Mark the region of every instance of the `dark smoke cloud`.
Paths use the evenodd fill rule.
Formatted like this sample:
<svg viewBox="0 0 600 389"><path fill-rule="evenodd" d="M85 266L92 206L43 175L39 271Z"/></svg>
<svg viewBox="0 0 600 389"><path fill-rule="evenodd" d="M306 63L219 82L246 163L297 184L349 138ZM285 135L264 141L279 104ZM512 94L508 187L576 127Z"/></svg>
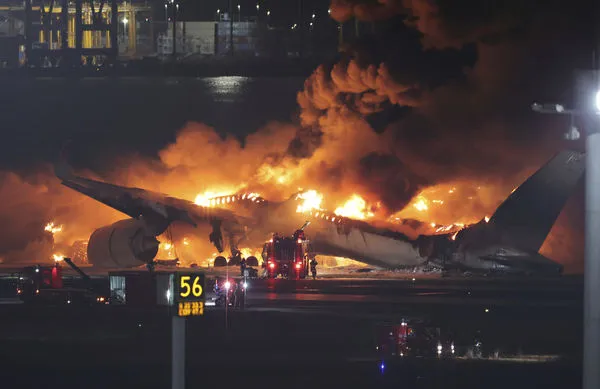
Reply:
<svg viewBox="0 0 600 389"><path fill-rule="evenodd" d="M378 21L387 19L400 13L405 10L401 1L397 0L332 0L330 5L331 17L339 22L344 22L354 17L362 21Z"/></svg>
<svg viewBox="0 0 600 389"><path fill-rule="evenodd" d="M428 48L435 48L460 47L466 43L482 41L497 41L521 33L532 20L535 13L553 5L548 2L510 0L498 1L464 0L459 2L450 0L331 0L331 17L340 22L346 22L352 18L356 18L361 21L369 22L386 20L400 15L405 19L405 23L419 31L423 36L423 45Z"/></svg>
<svg viewBox="0 0 600 389"><path fill-rule="evenodd" d="M473 67L465 69L464 76L432 90L421 89L420 98L410 106L415 107L412 113L389 128L384 137L391 153L420 176L431 182L455 177L488 175L501 172L513 175L540 163L559 147L557 132L539 130L539 120L528 110L531 102L537 100L551 76L555 76L564 69L560 60L555 58L551 64L543 60L553 53L570 37L576 42L572 25L564 20L576 20L571 9L560 2L525 2L514 0L498 2L466 0L460 2L439 0L333 0L331 4L331 16L340 22L355 17L361 20L384 20L399 15L405 16L405 23L422 34L421 41L424 48L456 48L473 44L477 51L477 59ZM363 68L385 66L390 74L407 74L397 69L402 64L402 54L383 63L362 64ZM385 43L388 51L395 52L397 41L380 36L379 43ZM545 71L544 78L540 77L541 68ZM320 78L319 85L328 84ZM545 69L555 69L554 75ZM411 84L403 79L404 86ZM391 104L404 104L400 101Z"/></svg>
<svg viewBox="0 0 600 389"><path fill-rule="evenodd" d="M299 131L292 148L304 150L301 155L326 172L322 177L333 177L337 187L359 187L373 199L379 199L391 210L401 209L419 189L427 185L472 180L498 187L498 200L487 199L486 203L497 205L510 190L521 182L555 152L566 145L560 143L562 123L544 121L530 112L530 104L548 90L547 83L574 65L573 61L564 60L552 55L569 48L560 44L577 40L582 29L573 29L564 20L574 20L573 13L557 2L546 3L514 1L495 2L477 1L388 0L370 1L334 0L331 4L331 16L342 23L353 17L363 21L378 21L401 16L406 24L420 33L421 52L410 51L397 36L390 38L389 30L367 44L358 44L333 67L322 66L306 81L304 90L298 97L303 125L311 129ZM461 77L452 77L434 88L422 79L423 73L432 68L423 49L469 48L475 48L476 60L464 69ZM366 117L388 109L389 105L410 107L411 112L389 126L383 134L375 134ZM340 141L346 137L355 138L354 142ZM555 248L552 254L562 256ZM372 82L376 73L378 82ZM444 66L441 60L436 67Z"/></svg>

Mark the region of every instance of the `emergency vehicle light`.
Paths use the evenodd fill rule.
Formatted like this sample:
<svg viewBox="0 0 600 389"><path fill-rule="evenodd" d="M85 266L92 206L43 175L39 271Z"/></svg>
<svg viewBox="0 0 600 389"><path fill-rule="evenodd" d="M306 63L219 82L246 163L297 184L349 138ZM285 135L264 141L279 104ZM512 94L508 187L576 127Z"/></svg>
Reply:
<svg viewBox="0 0 600 389"><path fill-rule="evenodd" d="M296 268L299 269L301 268L301 263L296 263Z"/></svg>
<svg viewBox="0 0 600 389"><path fill-rule="evenodd" d="M273 269L274 269L275 265L274 263L270 262L269 265L270 268Z"/></svg>

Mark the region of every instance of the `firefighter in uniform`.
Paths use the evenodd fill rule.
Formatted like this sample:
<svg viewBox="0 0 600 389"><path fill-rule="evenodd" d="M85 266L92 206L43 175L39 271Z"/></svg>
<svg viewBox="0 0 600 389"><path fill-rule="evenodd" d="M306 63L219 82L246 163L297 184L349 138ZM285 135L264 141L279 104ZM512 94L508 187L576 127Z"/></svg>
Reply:
<svg viewBox="0 0 600 389"><path fill-rule="evenodd" d="M245 272L247 266L246 262L246 258L242 258L240 261L240 265L241 275L243 277L245 276L244 272Z"/></svg>
<svg viewBox="0 0 600 389"><path fill-rule="evenodd" d="M237 286L236 293L237 293L236 300L236 307L240 309L244 309L245 305L245 295L244 280L242 279Z"/></svg>
<svg viewBox="0 0 600 389"><path fill-rule="evenodd" d="M232 299L231 303L233 307L233 308L237 308L238 300L238 286L237 282L233 282L230 284L231 292L231 299Z"/></svg>
<svg viewBox="0 0 600 389"><path fill-rule="evenodd" d="M318 263L314 257L313 257L310 262L310 269L312 274L313 280L316 279L317 271L316 267L318 264Z"/></svg>

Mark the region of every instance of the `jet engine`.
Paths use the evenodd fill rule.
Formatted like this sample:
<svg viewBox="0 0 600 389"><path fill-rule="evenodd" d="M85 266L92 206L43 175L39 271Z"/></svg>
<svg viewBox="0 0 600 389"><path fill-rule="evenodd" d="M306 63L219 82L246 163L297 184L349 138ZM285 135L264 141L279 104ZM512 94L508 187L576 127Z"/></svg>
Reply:
<svg viewBox="0 0 600 389"><path fill-rule="evenodd" d="M152 228L142 221L134 219L128 219L119 221L111 225L100 228L93 232L89 240L87 251L88 255L88 261L95 266L109 268L127 268L136 267L144 264L151 263L157 254L159 246L159 242L154 234Z"/></svg>

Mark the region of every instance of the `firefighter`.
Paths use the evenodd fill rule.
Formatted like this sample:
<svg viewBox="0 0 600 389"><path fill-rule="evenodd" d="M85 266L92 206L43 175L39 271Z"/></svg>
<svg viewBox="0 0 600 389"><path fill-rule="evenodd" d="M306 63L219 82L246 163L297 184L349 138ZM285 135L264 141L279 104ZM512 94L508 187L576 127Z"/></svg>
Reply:
<svg viewBox="0 0 600 389"><path fill-rule="evenodd" d="M244 309L245 303L245 289L244 285L245 283L243 279L242 279L237 286L236 293L237 294L236 298L236 302L237 308Z"/></svg>
<svg viewBox="0 0 600 389"><path fill-rule="evenodd" d="M231 257L230 262L234 262L231 264L234 265L237 263L241 264L242 256L241 258L241 253L239 250L235 249L236 250L232 250L232 254Z"/></svg>
<svg viewBox="0 0 600 389"><path fill-rule="evenodd" d="M237 304L238 287L237 282L232 282L230 285L230 301L233 308L236 308Z"/></svg>
<svg viewBox="0 0 600 389"><path fill-rule="evenodd" d="M265 262L264 260L261 266L262 268L262 278L268 278L268 272L266 259Z"/></svg>
<svg viewBox="0 0 600 389"><path fill-rule="evenodd" d="M318 264L318 263L314 257L313 257L310 262L310 269L312 274L313 280L316 279L317 271L316 267Z"/></svg>
<svg viewBox="0 0 600 389"><path fill-rule="evenodd" d="M246 263L246 258L242 258L240 261L240 265L241 275L243 278L245 275L245 271L247 266Z"/></svg>

